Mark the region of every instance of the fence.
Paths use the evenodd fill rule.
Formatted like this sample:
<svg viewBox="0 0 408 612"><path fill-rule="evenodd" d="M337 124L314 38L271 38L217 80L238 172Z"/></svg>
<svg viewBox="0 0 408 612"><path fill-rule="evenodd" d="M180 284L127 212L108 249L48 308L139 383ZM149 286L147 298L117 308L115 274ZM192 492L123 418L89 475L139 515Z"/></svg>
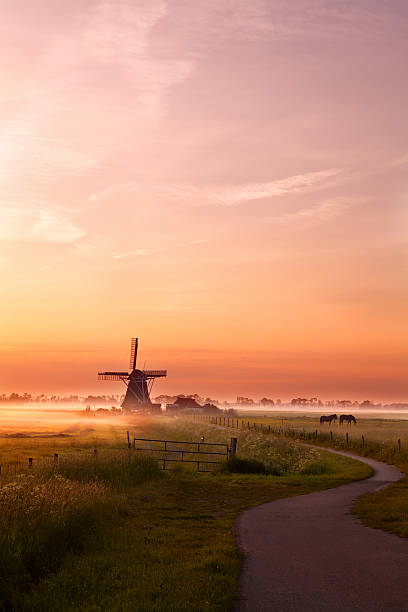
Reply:
<svg viewBox="0 0 408 612"><path fill-rule="evenodd" d="M309 430L296 428L291 426L284 427L282 418L282 426L277 427L258 422L239 419L235 417L231 417L207 415L192 415L192 421L216 425L221 427L253 431L266 434L270 434L280 437L284 437L307 442L329 442L335 446L340 448L360 450L361 449L368 450L368 448L374 452L384 451L384 444L380 442L369 440L361 433L351 436L351 431L354 426L350 425L351 429L343 434L338 433L331 430L322 431L321 429ZM407 453L406 444L404 449L400 437L395 442L395 443L387 448L391 455L399 454L404 451Z"/></svg>
<svg viewBox="0 0 408 612"><path fill-rule="evenodd" d="M197 468L197 472L209 472L214 470L207 468L210 466L219 465L223 460L227 460L230 456L234 456L236 452L236 438L231 438L231 446L225 443L207 443L203 441L197 442L178 441L170 440L139 438L133 438L133 450L138 451L156 453L166 455L157 457L158 461L162 462L162 469L167 470L174 469L170 466L175 463L182 463L195 464ZM217 456L220 460L206 459L207 456ZM151 448L152 444L161 444L161 448ZM173 448L173 445L182 446L189 448ZM136 447L136 443L143 443L143 447ZM128 446L130 447L129 435L128 437Z"/></svg>
<svg viewBox="0 0 408 612"><path fill-rule="evenodd" d="M60 457L59 453L54 453L53 456L27 457L21 457L16 460L0 463L0 481L2 477L7 479L27 471L27 467L29 471L34 467L54 466L55 467L59 464L60 460L72 460L72 458L78 458L79 456L84 457L76 453L65 453ZM90 456L98 460L98 449L96 448L90 450Z"/></svg>

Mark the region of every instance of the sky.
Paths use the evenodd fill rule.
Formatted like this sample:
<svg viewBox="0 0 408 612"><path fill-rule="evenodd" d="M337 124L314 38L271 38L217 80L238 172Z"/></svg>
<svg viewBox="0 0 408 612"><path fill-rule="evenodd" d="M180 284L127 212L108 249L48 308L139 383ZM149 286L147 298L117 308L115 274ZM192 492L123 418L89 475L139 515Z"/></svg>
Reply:
<svg viewBox="0 0 408 612"><path fill-rule="evenodd" d="M0 392L120 392L120 383L97 382L96 371L127 368L130 337L140 336L140 365L168 369L168 378L156 384L157 393L198 393L222 399L244 396L282 398L308 396L396 401L408 400L407 253L408 136L407 107L408 3L404 0L193 0L1 0L0 35Z"/></svg>

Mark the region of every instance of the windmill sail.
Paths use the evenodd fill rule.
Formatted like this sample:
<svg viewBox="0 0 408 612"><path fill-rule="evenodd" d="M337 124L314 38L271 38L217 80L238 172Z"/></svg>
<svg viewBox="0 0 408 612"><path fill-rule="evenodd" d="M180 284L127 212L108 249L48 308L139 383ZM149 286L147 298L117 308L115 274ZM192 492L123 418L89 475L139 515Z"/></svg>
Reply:
<svg viewBox="0 0 408 612"><path fill-rule="evenodd" d="M123 380L128 378L129 376L128 372L118 372L114 371L116 372L98 372L98 380Z"/></svg>
<svg viewBox="0 0 408 612"><path fill-rule="evenodd" d="M138 338L132 338L131 341L130 363L129 367L132 372L136 367L137 356L138 348Z"/></svg>

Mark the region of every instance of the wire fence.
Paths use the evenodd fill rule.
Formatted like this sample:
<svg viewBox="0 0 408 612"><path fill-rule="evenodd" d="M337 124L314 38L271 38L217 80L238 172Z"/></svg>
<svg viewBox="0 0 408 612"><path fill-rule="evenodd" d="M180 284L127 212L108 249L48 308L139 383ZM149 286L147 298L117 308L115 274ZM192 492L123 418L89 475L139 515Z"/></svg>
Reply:
<svg viewBox="0 0 408 612"><path fill-rule="evenodd" d="M295 427L287 423L279 426L233 417L213 415L191 415L188 419L193 421L230 429L251 431L282 438L288 438L296 441L320 444L346 450L352 450L365 455L371 455L391 461L397 456L401 461L408 461L408 446L402 442L400 436L391 442L376 441L371 439L360 430L353 429L354 425L350 425L348 430L344 431L334 430L329 427L324 430L320 428L310 430Z"/></svg>

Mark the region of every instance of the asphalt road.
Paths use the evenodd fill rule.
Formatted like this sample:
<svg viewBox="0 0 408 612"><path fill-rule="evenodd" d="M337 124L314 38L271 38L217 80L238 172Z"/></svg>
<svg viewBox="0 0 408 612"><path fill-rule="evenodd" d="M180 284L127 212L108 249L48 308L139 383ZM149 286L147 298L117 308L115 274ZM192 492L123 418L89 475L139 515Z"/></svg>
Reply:
<svg viewBox="0 0 408 612"><path fill-rule="evenodd" d="M240 586L240 599L236 607L236 612L329 612L334 611L395 612L408 611L408 540L382 531L366 527L349 512L353 502L359 495L377 490L400 479L402 475L396 468L359 456L339 452L369 464L376 471L371 478L336 488L288 499L279 500L250 509L241 515L236 523L239 545L246 555Z"/></svg>

